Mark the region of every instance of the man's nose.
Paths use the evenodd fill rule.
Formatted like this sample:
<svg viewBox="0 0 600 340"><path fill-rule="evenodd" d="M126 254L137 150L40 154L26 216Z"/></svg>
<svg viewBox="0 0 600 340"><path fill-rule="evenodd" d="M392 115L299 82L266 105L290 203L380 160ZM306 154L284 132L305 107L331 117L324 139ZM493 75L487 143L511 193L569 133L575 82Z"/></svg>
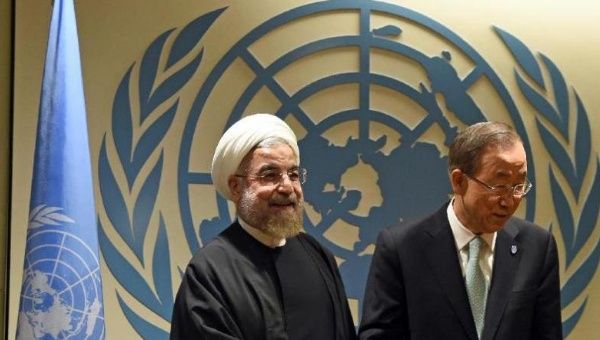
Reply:
<svg viewBox="0 0 600 340"><path fill-rule="evenodd" d="M511 193L506 194L501 196L500 198L500 202L501 206L506 207L511 207L515 204L521 199L519 198L514 196L511 191Z"/></svg>
<svg viewBox="0 0 600 340"><path fill-rule="evenodd" d="M281 193L285 193L289 194L289 193L293 192L293 183L289 176L286 173L282 174L281 179L277 187L277 191Z"/></svg>

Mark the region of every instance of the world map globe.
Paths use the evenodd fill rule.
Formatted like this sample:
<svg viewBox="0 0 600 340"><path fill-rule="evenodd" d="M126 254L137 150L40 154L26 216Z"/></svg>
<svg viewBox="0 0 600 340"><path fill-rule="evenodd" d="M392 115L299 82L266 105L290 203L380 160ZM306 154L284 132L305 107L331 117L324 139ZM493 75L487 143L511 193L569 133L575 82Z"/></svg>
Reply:
<svg viewBox="0 0 600 340"><path fill-rule="evenodd" d="M41 228L37 231L31 232L28 237L28 252L25 257L25 265L17 339L63 339L98 338L104 334L103 322L98 322L102 295L98 259L86 244L75 235L62 231Z"/></svg>
<svg viewBox="0 0 600 340"><path fill-rule="evenodd" d="M286 121L297 134L300 150L300 165L308 169L308 178L303 187L306 203L304 230L334 253L348 294L359 316L367 274L377 236L382 229L406 220L421 218L439 208L450 199L451 190L448 178L448 147L460 128L487 119L490 112L477 95L488 94L504 102L503 114L509 114L517 127L522 125L506 88L488 63L466 42L439 23L407 8L377 1L351 2L330 1L304 5L280 14L262 23L237 41L212 69L199 91L190 110L182 138L178 168L180 210L185 236L192 254L228 226L234 216L226 200L215 194L215 215L195 214L190 194L200 186L212 186L210 173L193 165L192 159L207 146L196 141L207 134L202 123L217 119L223 123L223 131L245 115L260 112L270 112ZM277 36L293 36L299 26L308 29L314 25L324 30L288 45L284 39L273 43ZM327 25L317 26L318 20L343 14L353 29L339 32ZM432 51L422 41L432 37L445 40L446 46ZM533 194L525 205L534 206Z"/></svg>

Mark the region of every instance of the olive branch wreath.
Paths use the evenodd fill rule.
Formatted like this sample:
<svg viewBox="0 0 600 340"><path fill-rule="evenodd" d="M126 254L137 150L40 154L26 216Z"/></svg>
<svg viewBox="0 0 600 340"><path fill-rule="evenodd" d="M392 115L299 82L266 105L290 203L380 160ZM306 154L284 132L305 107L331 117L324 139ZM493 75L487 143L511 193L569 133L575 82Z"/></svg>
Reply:
<svg viewBox="0 0 600 340"><path fill-rule="evenodd" d="M558 223L549 225L551 232L560 234L565 254L565 269L561 291L561 305L564 317L566 307L573 307L575 311L563 318L563 336L569 336L585 309L588 297L576 301L595 275L600 258L599 239L591 236L598 223L600 204L600 163L596 155L592 156L591 139L591 131L586 110L577 92L573 89L572 94L576 104L571 106L570 93L563 76L555 64L544 54L539 54L540 63L530 49L517 38L498 27L494 28L521 68L514 71L520 91L536 111L536 125L543 143L552 160L548 170L552 199ZM577 217L568 202L567 195L571 196L579 212ZM541 65L545 68L549 78L549 85L545 83ZM584 188L584 182L588 176L592 177L590 188ZM570 118L574 106L575 119ZM591 159L595 160L595 167L589 164ZM564 184L559 183L559 178L564 178ZM589 245L592 251L584 251ZM575 265L576 258L581 264ZM553 95L549 94L548 85Z"/></svg>
<svg viewBox="0 0 600 340"><path fill-rule="evenodd" d="M110 225L133 254L137 264L131 263L109 238L109 226L102 223L98 216L99 240L103 256L112 274L129 295L166 322L170 322L174 299L171 279L170 254L163 214L158 210L158 226L153 224L156 220L153 216L163 168L163 151L161 145L173 121L179 105L178 93L194 75L201 63L204 48L195 48L206 32L225 9L221 8L196 18L180 30L172 29L165 31L152 42L144 54L140 64L133 63L122 78L113 100L112 117L112 140L105 135L102 142L99 157L98 173L102 200ZM117 290L117 299L128 321L142 338L168 338L168 331L146 320L126 304L122 293ZM152 240L148 236L151 228L158 231L150 254L144 254L144 248ZM150 283L135 267L152 270ZM124 180L119 182L115 174L123 174ZM116 150L116 157L108 158L112 150ZM137 80L137 87L131 83ZM150 169L146 176L145 169Z"/></svg>

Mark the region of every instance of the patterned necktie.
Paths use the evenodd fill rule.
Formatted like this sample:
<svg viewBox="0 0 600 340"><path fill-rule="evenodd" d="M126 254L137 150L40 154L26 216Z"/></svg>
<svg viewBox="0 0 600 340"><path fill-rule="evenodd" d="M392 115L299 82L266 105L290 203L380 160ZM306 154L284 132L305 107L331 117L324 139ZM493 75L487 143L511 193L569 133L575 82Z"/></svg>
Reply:
<svg viewBox="0 0 600 340"><path fill-rule="evenodd" d="M478 235L469 242L469 256L466 271L466 284L468 296L476 327L479 339L480 338L484 323L487 292L485 279L479 263L483 241Z"/></svg>

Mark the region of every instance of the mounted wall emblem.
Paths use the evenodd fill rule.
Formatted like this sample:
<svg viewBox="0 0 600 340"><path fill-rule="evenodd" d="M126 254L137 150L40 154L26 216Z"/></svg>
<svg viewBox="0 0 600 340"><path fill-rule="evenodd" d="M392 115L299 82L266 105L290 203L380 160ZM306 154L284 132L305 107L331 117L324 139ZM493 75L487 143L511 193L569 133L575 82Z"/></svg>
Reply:
<svg viewBox="0 0 600 340"><path fill-rule="evenodd" d="M184 246L193 253L231 223L233 212L227 202L214 191L210 177L210 158L220 134L245 114L268 111L287 121L299 137L303 165L310 174L304 187L307 209L304 229L336 254L354 313L358 316L376 235L383 227L432 212L448 199L450 191L446 170L448 146L459 128L483 120L502 120L511 123L524 140L534 189L523 202L522 217L536 221L536 187L550 185L558 221L550 226L563 248L567 266L563 271L563 307L576 312L563 316L565 336L569 334L586 308L579 298L594 275L600 256L597 237L591 235L598 223L600 180L597 154L591 151L590 128L582 101L574 91L569 91L559 70L546 56L537 57L517 38L497 27L492 28L515 59L515 75L520 88L510 89L478 51L450 29L428 17L401 6L375 1L323 1L294 8L268 19L241 37L199 81L205 50L212 48L203 41L227 12L228 7L204 14L180 29L172 29L154 39L139 62L134 62L124 75L113 99L112 130L106 133L101 146L98 169L104 211L99 215L101 248L106 264L121 288L115 291L123 312L134 329L145 338L168 338L168 329L147 321L149 313L169 323L176 285L186 263L172 264L171 249ZM553 162L539 165L529 142L532 135L540 139ZM181 105L180 92L195 83L201 83L191 105ZM160 194L176 185L177 204L160 204ZM521 113L512 96L524 96L533 109ZM535 114L536 128L526 129L523 116ZM166 171L166 158L177 160L176 171ZM166 215L177 215L181 223L169 224ZM580 252L586 247L596 249L590 253ZM573 259L585 258L574 267Z"/></svg>

